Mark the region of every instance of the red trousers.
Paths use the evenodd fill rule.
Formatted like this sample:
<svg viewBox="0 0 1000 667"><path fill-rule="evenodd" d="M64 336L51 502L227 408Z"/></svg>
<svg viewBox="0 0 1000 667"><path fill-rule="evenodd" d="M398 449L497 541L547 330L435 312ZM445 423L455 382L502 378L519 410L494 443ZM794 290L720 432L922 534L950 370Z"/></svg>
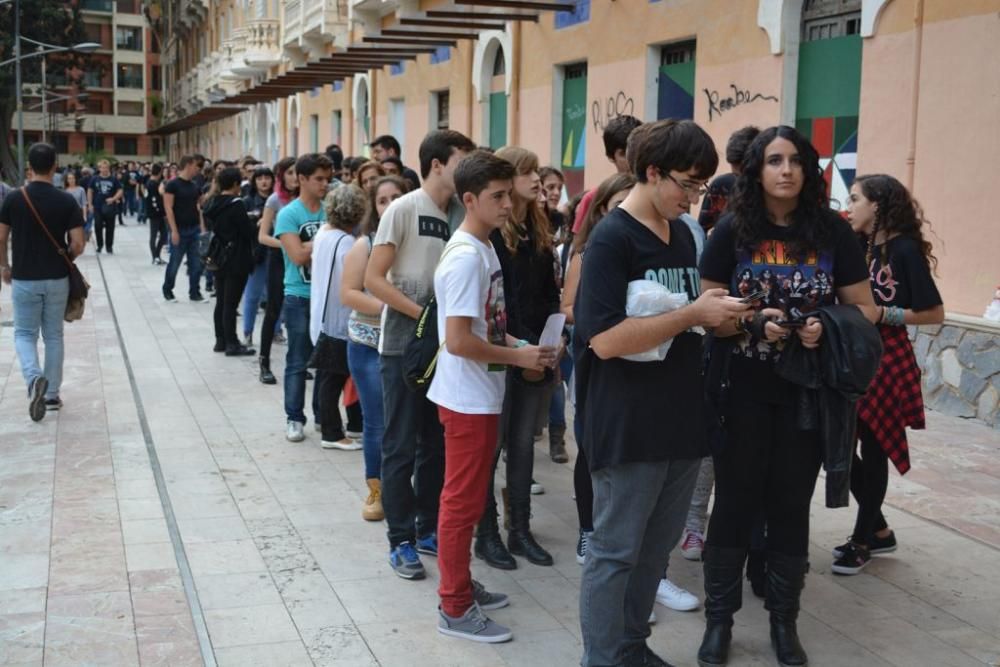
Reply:
<svg viewBox="0 0 1000 667"><path fill-rule="evenodd" d="M480 414L472 415L454 412L439 406L439 417L445 432L445 477L439 505L438 534L438 563L440 574L439 594L443 612L452 617L462 616L474 602L470 566L472 541L474 530L484 511L485 501L497 440L500 414Z"/></svg>

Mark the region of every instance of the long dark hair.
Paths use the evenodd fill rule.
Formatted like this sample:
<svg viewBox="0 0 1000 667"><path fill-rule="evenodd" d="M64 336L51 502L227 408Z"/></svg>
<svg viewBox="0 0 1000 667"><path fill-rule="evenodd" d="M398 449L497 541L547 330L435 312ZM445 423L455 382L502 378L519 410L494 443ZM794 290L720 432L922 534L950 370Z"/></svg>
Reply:
<svg viewBox="0 0 1000 667"><path fill-rule="evenodd" d="M872 259L876 235L881 231L887 236L895 235L913 239L918 243L929 269L936 273L938 261L932 251L932 245L923 235L923 225L930 227L930 222L925 219L920 205L911 195L904 185L892 176L883 174L872 174L858 177L855 180L865 198L875 204L875 221L868 239L866 258L869 265ZM883 266L888 259L886 255L886 245L883 246L881 261Z"/></svg>
<svg viewBox="0 0 1000 667"><path fill-rule="evenodd" d="M825 182L819 164L818 152L806 138L793 127L781 125L762 130L750 145L743 158L743 170L737 179L729 210L733 212L737 246L746 249L752 248L767 237L767 226L773 221L766 207L761 175L766 158L766 149L776 138L783 138L794 144L799 155L803 172L803 186L798 198L798 203L791 215L790 238L787 244L789 252L796 257L803 258L809 253L829 246L833 238L834 228L830 221L837 216L829 209Z"/></svg>
<svg viewBox="0 0 1000 667"><path fill-rule="evenodd" d="M284 179L285 172L296 164L296 158L291 157L287 157L278 161L275 165L273 170L274 174L274 192L278 194L279 199L285 204L295 198L298 194L298 188L297 186L290 191L285 188Z"/></svg>

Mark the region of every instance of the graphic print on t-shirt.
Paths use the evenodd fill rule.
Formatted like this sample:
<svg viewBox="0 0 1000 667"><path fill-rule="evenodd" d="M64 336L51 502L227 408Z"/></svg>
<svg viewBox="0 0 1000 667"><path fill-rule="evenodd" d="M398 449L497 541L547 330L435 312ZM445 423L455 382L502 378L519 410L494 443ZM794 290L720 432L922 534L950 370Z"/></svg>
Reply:
<svg viewBox="0 0 1000 667"><path fill-rule="evenodd" d="M491 276L485 304L485 320L487 324L487 340L492 344L506 347L507 317L502 270L497 270ZM502 364L496 364L490 363L486 369L490 372L497 372L506 370L506 366Z"/></svg>
<svg viewBox="0 0 1000 667"><path fill-rule="evenodd" d="M311 242L318 232L322 223L318 221L310 221L303 224L299 229L299 238L302 243ZM303 282L307 285L311 284L311 268L308 263L298 267L300 276Z"/></svg>
<svg viewBox="0 0 1000 667"><path fill-rule="evenodd" d="M788 319L802 319L819 307L833 302L834 293L833 276L833 257L831 253L810 251L803 261L788 251L786 243L780 240L769 239L763 241L752 250L742 250L737 253L737 263L732 292L733 296L744 297L762 290L765 294L756 305L756 309L775 308L782 310ZM762 341L752 350L744 340L737 351L749 358L766 359L777 349Z"/></svg>
<svg viewBox="0 0 1000 667"><path fill-rule="evenodd" d="M427 236L439 238L446 242L449 240L451 234L447 222L435 217L423 215L418 215L418 232L420 236Z"/></svg>

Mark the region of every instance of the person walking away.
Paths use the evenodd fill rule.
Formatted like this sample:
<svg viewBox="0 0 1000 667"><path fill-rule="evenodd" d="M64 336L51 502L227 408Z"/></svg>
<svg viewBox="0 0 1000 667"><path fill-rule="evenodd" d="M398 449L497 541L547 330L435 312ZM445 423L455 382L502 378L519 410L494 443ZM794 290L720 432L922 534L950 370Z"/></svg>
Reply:
<svg viewBox="0 0 1000 667"><path fill-rule="evenodd" d="M919 366L907 333L907 326L941 324L946 313L932 274L938 263L923 232L927 224L920 206L897 179L888 175L876 174L857 177L851 188L847 208L847 218L852 227L866 242L866 257L873 297L879 310L878 325L883 342L883 354L879 370L868 393L859 402L857 429L860 441L860 456L855 451L851 468L851 490L858 504L856 523L848 542L834 549L832 571L841 575L858 574L870 561L872 556L896 551L897 541L882 512L891 461L901 475L910 469L906 428L923 429L925 425Z"/></svg>
<svg viewBox="0 0 1000 667"><path fill-rule="evenodd" d="M819 429L800 429L797 414L798 387L775 372L786 339L796 335L807 350L823 345L823 326L815 310L835 303L857 305L869 321L877 319L862 251L848 224L827 206L826 188L815 147L793 127L777 126L761 131L747 149L727 214L716 224L705 248L700 268L704 289L728 289L737 297L753 296L761 283L768 285L767 294L753 302L753 320L732 319L714 328L705 387L718 415L712 428L721 432L719 445L713 454L716 479L716 496L703 556L704 564L706 628L698 655L699 664L713 666L727 664L734 614L742 605L742 571L756 517L762 509L767 527L765 608L770 612L770 639L780 665L804 666L808 659L797 634L797 620L808 561L810 504L823 455ZM790 310L788 288L783 285L798 273L808 278L813 287L799 305L799 318Z"/></svg>
<svg viewBox="0 0 1000 667"><path fill-rule="evenodd" d="M588 241L574 312L578 410L583 411L583 444L594 485L594 526L581 581L580 614L584 651L582 665L666 665L646 644L655 595L670 552L679 539L705 444L701 366L701 337L690 329L715 326L747 313L747 306L718 289L701 292L696 264L695 243L687 224L678 219L717 168L718 156L709 134L691 121L664 120L643 125L631 133L627 146L628 165L638 181L624 201L599 224ZM673 311L649 317L629 317L625 306L629 282L654 279L673 293L685 293L690 304ZM622 358L652 349L670 339L671 345L663 361L635 362Z"/></svg>
<svg viewBox="0 0 1000 667"><path fill-rule="evenodd" d="M381 330L380 320L384 304L364 289L364 275L373 246L373 241L380 219L391 203L403 195L408 190L408 183L397 177L382 177L369 195L369 206L360 235L345 258L340 295L341 301L352 309L348 324L348 364L351 376L357 388L363 415L363 445L365 478L369 493L362 506L362 518L368 521L382 521L385 517L381 496L381 479L382 445L384 434L384 413L382 385L379 370L378 348Z"/></svg>
<svg viewBox="0 0 1000 667"><path fill-rule="evenodd" d="M318 369L317 389L319 396L321 435L321 448L349 451L361 449L362 445L346 435L340 410L340 399L350 374L348 366L348 325L351 309L341 301L340 293L346 256L354 242L353 231L361 222L367 206L367 195L355 186L342 186L329 192L323 202L327 223L322 226L313 241L311 264L313 275L311 286L310 336L314 346L322 333L331 338L333 354L332 367Z"/></svg>
<svg viewBox="0 0 1000 667"><path fill-rule="evenodd" d="M91 179L88 191L88 206L94 216L97 250L99 254L106 247L109 254L113 254L113 250L115 231L115 217L118 205L124 195L120 182L112 176L110 164L106 159L98 162L98 174Z"/></svg>
<svg viewBox="0 0 1000 667"><path fill-rule="evenodd" d="M388 527L389 563L397 575L406 579L422 579L426 574L417 552L436 556L439 497L444 473L443 433L436 409L423 393L412 392L403 382L403 351L415 331L416 321L432 295L434 270L451 233L450 216L462 219L461 203L454 199L454 169L464 156L475 149L474 142L452 129L429 132L419 149L423 186L393 201L382 217L365 274L365 287L386 306L383 314L380 341L380 366L384 395L385 423L382 469L382 501Z"/></svg>
<svg viewBox="0 0 1000 667"><path fill-rule="evenodd" d="M51 181L56 162L56 151L52 145L37 142L28 150L28 163L31 169L31 181L21 190L10 192L0 205L0 279L12 287L15 349L28 391L30 419L37 422L44 418L46 411L60 409L63 404L60 396L64 356L63 330L65 309L69 295L69 272L66 259L80 256L84 250L83 213L75 197L55 188ZM44 343L44 368L40 365L37 344L40 332ZM12 253L8 254L8 243L12 236ZM53 245L50 235L60 247L59 253ZM31 207L37 212L40 221L36 219Z"/></svg>
<svg viewBox="0 0 1000 667"><path fill-rule="evenodd" d="M445 432L445 479L441 496L438 530L440 571L438 631L442 634L483 643L498 643L512 639L510 630L486 617L483 612L509 605L508 595L489 592L470 577L470 548L474 528L484 510L482 501L491 474L504 400L507 365L542 371L556 364L558 349L532 346L507 334L503 277L500 262L490 242L490 233L505 226L511 213L514 165L484 151L476 151L461 161L455 171L455 188L466 210L465 219L449 240L434 275L434 291L437 302L437 327L443 343L427 398L436 404Z"/></svg>
<svg viewBox="0 0 1000 667"><path fill-rule="evenodd" d="M310 334L311 257L314 238L325 220L323 205L332 170L329 160L322 154L308 154L298 158L294 166L300 195L278 213L275 229L275 234L281 244L284 257L284 297L283 314L288 336L284 382L284 404L286 415L286 439L292 443L304 440L305 414L306 368L313 346ZM317 392L314 384L314 417L318 418Z"/></svg>
<svg viewBox="0 0 1000 667"><path fill-rule="evenodd" d="M253 262L253 238L256 230L249 220L244 202L239 196L241 173L237 167L226 167L216 175L215 189L217 193L206 202L203 216L212 229L220 251L217 257L216 280L217 293L214 314L215 336L214 352L224 352L226 356L242 356L255 355L256 351L243 345L238 336L236 326L237 311Z"/></svg>
<svg viewBox="0 0 1000 667"><path fill-rule="evenodd" d="M144 210L149 226L149 245L153 265L163 265L164 262L161 257L163 247L167 244L169 234L165 215L165 209L163 197L161 190L163 168L161 164L156 163L152 166L150 174L143 186L145 195L144 204Z"/></svg>
<svg viewBox="0 0 1000 667"><path fill-rule="evenodd" d="M197 164L192 156L186 155L180 158L178 176L165 184L163 194L164 208L170 232L170 254L165 273L165 278L162 290L165 301L175 302L176 298L173 291L181 262L186 256L189 281L189 297L192 302L205 302L205 298L201 295L199 284L202 272L202 263L199 251L199 235L206 231L199 202L201 195L194 178L197 174Z"/></svg>
<svg viewBox="0 0 1000 667"><path fill-rule="evenodd" d="M267 280L265 317L261 329L261 341L259 361L259 381L264 384L275 385L277 381L270 367L270 353L275 338L279 338L279 343L284 341L280 334L281 318L284 300L284 277L285 273L284 256L280 242L274 234L274 224L280 210L298 196L298 183L295 173L295 158L287 157L278 161L274 168L275 179L274 192L267 198L260 222L258 237L258 242L268 250L267 263Z"/></svg>

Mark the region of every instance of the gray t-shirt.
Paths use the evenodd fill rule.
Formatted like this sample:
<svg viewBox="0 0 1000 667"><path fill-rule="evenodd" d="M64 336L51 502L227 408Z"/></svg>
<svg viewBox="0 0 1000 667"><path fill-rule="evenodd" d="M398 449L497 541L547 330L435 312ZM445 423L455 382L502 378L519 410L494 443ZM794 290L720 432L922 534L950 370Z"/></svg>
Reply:
<svg viewBox="0 0 1000 667"><path fill-rule="evenodd" d="M440 209L423 189L417 189L395 200L383 214L374 241L374 246L393 245L396 250L395 260L387 276L390 283L417 304L425 305L432 297L434 273L440 256L451 234L449 215ZM379 353L389 356L401 355L414 332L416 320L387 306L383 311ZM453 204L448 210L454 215Z"/></svg>
<svg viewBox="0 0 1000 667"><path fill-rule="evenodd" d="M271 236L274 237L277 224L277 215L286 204L287 203L282 201L277 192L275 192L269 195L265 203L265 209L271 209L274 213L274 220L272 223Z"/></svg>

